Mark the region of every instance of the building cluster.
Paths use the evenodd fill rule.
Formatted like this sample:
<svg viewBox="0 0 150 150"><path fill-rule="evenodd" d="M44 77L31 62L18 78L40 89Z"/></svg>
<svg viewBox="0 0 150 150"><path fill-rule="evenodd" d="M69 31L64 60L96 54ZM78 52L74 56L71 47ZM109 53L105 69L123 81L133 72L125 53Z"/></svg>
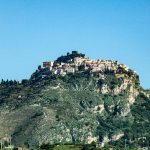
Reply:
<svg viewBox="0 0 150 150"><path fill-rule="evenodd" d="M68 74L69 73L76 73L74 72L85 70L83 71L88 70L92 73L97 72L101 72L110 71L116 73L121 73L122 69L125 69L123 70L128 71L129 69L126 65L122 64L118 64L118 62L117 61L107 60L90 60L89 58L83 57L74 57L76 58L72 59L67 63L62 63L64 62L58 63L49 61L45 62L43 62L43 67L45 68L49 68L49 70L55 74L64 75Z"/></svg>

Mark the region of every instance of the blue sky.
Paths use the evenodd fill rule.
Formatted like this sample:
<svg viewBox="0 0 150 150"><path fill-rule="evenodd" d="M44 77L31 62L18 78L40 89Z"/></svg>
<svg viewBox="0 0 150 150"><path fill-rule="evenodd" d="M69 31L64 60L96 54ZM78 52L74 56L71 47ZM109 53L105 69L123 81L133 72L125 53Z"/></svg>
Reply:
<svg viewBox="0 0 150 150"><path fill-rule="evenodd" d="M150 37L150 0L43 0L0 0L0 79L15 79L20 80L25 78L29 78L32 73L37 67L41 63L46 60L54 60L59 56L73 50L78 50L93 59L108 59L119 60L119 62L126 64L131 68L137 71L140 76L142 86L145 88L150 88Z"/></svg>

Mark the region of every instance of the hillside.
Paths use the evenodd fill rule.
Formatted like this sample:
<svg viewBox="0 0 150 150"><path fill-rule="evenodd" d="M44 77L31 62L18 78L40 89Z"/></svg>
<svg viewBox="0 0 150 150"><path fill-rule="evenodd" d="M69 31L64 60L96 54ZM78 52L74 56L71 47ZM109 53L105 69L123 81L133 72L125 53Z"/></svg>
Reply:
<svg viewBox="0 0 150 150"><path fill-rule="evenodd" d="M146 147L150 146L150 104L149 91L143 89L140 85L139 77L136 72L124 65L112 60L91 60L83 54L74 51L71 53L60 57L53 62L49 61L43 62L43 66L38 66L38 68L31 76L30 80L22 80L22 82L14 81L2 81L0 85L0 138L8 142L11 135L13 145L14 143L16 146L37 147L45 143L56 144L83 144L95 142L101 147L108 144L118 147L124 147L125 143L129 147Z"/></svg>

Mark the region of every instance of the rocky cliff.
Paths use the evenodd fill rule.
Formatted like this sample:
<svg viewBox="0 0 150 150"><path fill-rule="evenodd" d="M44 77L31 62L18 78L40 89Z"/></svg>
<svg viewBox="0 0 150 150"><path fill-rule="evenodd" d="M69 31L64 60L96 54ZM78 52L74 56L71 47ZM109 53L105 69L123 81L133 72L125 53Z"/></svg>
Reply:
<svg viewBox="0 0 150 150"><path fill-rule="evenodd" d="M43 67L39 66L37 70L34 72L29 80L22 80L22 82L12 81L2 81L0 85L0 138L8 142L10 135L13 143L18 146L22 146L23 145L33 147L38 146L44 143L61 143L59 144L70 143L76 144L83 143L92 143L93 141L97 143L101 146L108 144L123 146L124 140L127 140L127 144L134 147L136 145L143 147L149 146L150 140L150 120L149 116L150 112L150 104L149 91L144 90L140 85L139 77L133 70L122 64L120 64L116 61L106 60L91 60L84 55L75 51L70 54L69 52L66 56L61 56L53 62L44 62Z"/></svg>

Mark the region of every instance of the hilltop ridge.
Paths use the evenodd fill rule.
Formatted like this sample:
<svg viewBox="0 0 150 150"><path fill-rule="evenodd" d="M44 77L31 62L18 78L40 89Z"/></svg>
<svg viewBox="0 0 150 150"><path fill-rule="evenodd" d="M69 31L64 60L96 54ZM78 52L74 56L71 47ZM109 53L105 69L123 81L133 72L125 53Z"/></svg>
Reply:
<svg viewBox="0 0 150 150"><path fill-rule="evenodd" d="M43 73L42 79L43 78L49 74L62 75L63 76L70 73L73 73L86 71L92 74L94 74L110 73L115 74L119 76L120 74L120 76L124 74L128 75L131 78L138 77L137 73L133 70L132 70L124 64L121 64L117 62L119 61L105 60L92 60L87 57L85 57L85 54L80 53L77 51L72 51L72 53L67 53L67 55L59 57L53 62L51 61L47 61L43 62L43 67L39 66L37 72L35 72L35 75L38 71ZM33 73L32 78L34 75ZM49 73L48 72L49 69Z"/></svg>

